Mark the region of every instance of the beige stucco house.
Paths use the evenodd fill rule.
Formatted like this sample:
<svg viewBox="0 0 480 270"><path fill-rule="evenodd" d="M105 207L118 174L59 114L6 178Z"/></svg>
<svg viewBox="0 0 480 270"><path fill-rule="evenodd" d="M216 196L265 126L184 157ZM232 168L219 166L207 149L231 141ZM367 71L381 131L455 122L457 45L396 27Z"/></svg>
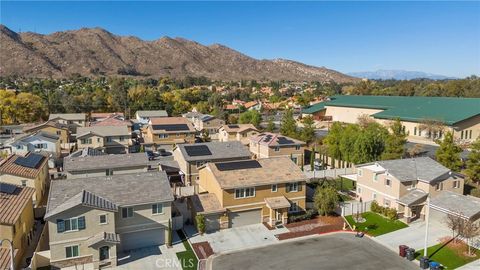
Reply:
<svg viewBox="0 0 480 270"><path fill-rule="evenodd" d="M219 131L221 127L225 124L225 121L214 116L206 114L199 113L194 111L195 112L191 112L181 115L186 118L193 123L195 129L199 132L203 132L207 131L211 140L219 140Z"/></svg>
<svg viewBox="0 0 480 270"><path fill-rule="evenodd" d="M59 123L54 121L48 121L41 124L30 126L25 127L24 130L25 133L32 134L38 132L43 132L53 134L59 137L59 142L62 149L70 149L70 141L74 141L69 130L68 125Z"/></svg>
<svg viewBox="0 0 480 270"><path fill-rule="evenodd" d="M67 126L72 134L76 134L77 132L77 128L79 127L83 127L87 126L87 114L83 113L60 113L58 114L50 114L49 117L49 121L53 121Z"/></svg>
<svg viewBox="0 0 480 270"><path fill-rule="evenodd" d="M305 142L275 133L264 132L254 136L250 137L250 142L249 146L250 152L254 153L254 158L264 158L280 156L290 157L294 163L298 165L302 165L302 159L304 156L304 152L306 144Z"/></svg>
<svg viewBox="0 0 480 270"><path fill-rule="evenodd" d="M149 145L166 146L173 146L177 144L188 143L194 143L196 131L192 123L188 119L181 117L162 117L160 118L151 118L148 123L148 127L144 128L142 132L145 144Z"/></svg>
<svg viewBox="0 0 480 270"><path fill-rule="evenodd" d="M239 141L246 145L250 144L250 137L259 134L258 130L254 125L250 124L231 124L227 125L223 125L219 130L219 141L225 142L228 141Z"/></svg>
<svg viewBox="0 0 480 270"><path fill-rule="evenodd" d="M132 146L131 132L127 125L123 125L119 126L96 126L84 127L78 128L77 139L77 145L78 149L82 149L88 147L101 150L102 151L109 154L120 154L129 152L129 146Z"/></svg>
<svg viewBox="0 0 480 270"><path fill-rule="evenodd" d="M80 264L91 265L93 269L117 265L117 254L144 247L164 245L168 229L168 223L171 218L171 205L174 200L166 174L162 172L146 172L148 173L115 175L108 178L100 177L52 181L45 219L48 223L50 247L50 265L61 268Z"/></svg>
<svg viewBox="0 0 480 270"><path fill-rule="evenodd" d="M207 230L211 231L226 228L266 222L272 226L286 223L290 214L305 210L306 188L306 178L300 168L287 157L276 157L262 159L212 163L208 163L200 171L199 188L200 194L192 198L191 205L194 214L201 214L205 216L207 226Z"/></svg>

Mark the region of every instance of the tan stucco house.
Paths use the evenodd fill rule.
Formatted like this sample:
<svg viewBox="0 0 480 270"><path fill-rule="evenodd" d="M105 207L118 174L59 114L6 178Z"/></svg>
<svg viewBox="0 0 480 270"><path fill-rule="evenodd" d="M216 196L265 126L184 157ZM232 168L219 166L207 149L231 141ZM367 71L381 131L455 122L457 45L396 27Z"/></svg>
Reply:
<svg viewBox="0 0 480 270"><path fill-rule="evenodd" d="M60 113L58 114L50 114L49 117L49 121L53 121L67 126L72 134L76 134L77 132L77 128L79 127L83 127L87 126L87 114L83 113Z"/></svg>
<svg viewBox="0 0 480 270"><path fill-rule="evenodd" d="M228 125L223 125L219 130L219 141L225 142L228 141L239 141L246 145L250 144L250 137L259 134L258 129L252 124L230 124Z"/></svg>
<svg viewBox="0 0 480 270"><path fill-rule="evenodd" d="M219 140L219 131L221 127L225 124L225 121L214 116L200 113L194 111L181 115L191 121L198 132L203 132L207 131L211 140Z"/></svg>
<svg viewBox="0 0 480 270"><path fill-rule="evenodd" d="M117 254L144 247L164 245L168 229L168 223L171 218L171 205L174 200L166 174L162 172L146 172L148 173L115 175L111 176L107 179L100 177L52 181L45 219L48 223L50 247L50 265L59 268L83 264L96 269L108 266L117 266Z"/></svg>
<svg viewBox="0 0 480 270"><path fill-rule="evenodd" d="M119 126L96 126L84 127L78 128L77 139L77 145L78 149L82 149L88 147L101 150L102 151L109 154L120 154L129 152L129 147L132 145L131 132L127 125L123 125Z"/></svg>
<svg viewBox="0 0 480 270"><path fill-rule="evenodd" d="M199 190L200 194L192 198L191 205L194 214L201 214L205 216L208 231L212 231L225 228L234 227L265 222L273 226L287 222L289 214L305 210L306 186L306 178L300 168L287 157L275 157L256 160L248 160L212 163L207 163L204 168L200 169Z"/></svg>
<svg viewBox="0 0 480 270"><path fill-rule="evenodd" d="M181 117L163 117L159 118L151 118L148 123L147 127L143 129L142 133L144 138L144 143L147 145L168 146L173 146L177 144L186 143L194 143L196 131L192 123L188 119Z"/></svg>
<svg viewBox="0 0 480 270"><path fill-rule="evenodd" d="M264 158L280 156L290 157L294 163L298 165L302 165L302 159L304 156L304 152L306 144L305 142L275 133L264 132L254 136L250 137L250 142L249 146L250 152L252 152L255 158Z"/></svg>
<svg viewBox="0 0 480 270"><path fill-rule="evenodd" d="M62 149L69 149L70 147L70 142L74 141L72 137L71 138L71 133L67 125L63 124L53 121L47 121L47 122L40 124L32 126L28 126L24 128L24 132L30 134L38 132L43 132L53 134L59 137L59 142Z"/></svg>

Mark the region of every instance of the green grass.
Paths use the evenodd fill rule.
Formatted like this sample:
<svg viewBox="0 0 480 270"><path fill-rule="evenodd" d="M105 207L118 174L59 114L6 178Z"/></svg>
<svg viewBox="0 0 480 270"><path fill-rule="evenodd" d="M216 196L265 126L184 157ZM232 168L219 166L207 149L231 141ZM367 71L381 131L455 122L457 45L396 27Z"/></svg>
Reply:
<svg viewBox="0 0 480 270"><path fill-rule="evenodd" d="M363 231L373 236L378 236L384 234L404 228L409 226L398 220L393 221L372 212L366 212L361 215L367 220L363 223L355 223L352 216L347 216L345 217L349 223L353 227L355 224L357 230Z"/></svg>
<svg viewBox="0 0 480 270"><path fill-rule="evenodd" d="M467 257L463 255L464 249L453 248L448 245L445 246L443 243L432 246L427 249L427 255L429 256L430 260L435 261L443 265L447 269L455 269L480 258L480 250L476 250L476 257ZM419 260L423 255L424 250L418 250L416 253L416 259Z"/></svg>
<svg viewBox="0 0 480 270"><path fill-rule="evenodd" d="M349 179L343 178L340 177L340 178L335 179L335 186L337 190L346 191L353 190L354 188L354 183L353 181Z"/></svg>
<svg viewBox="0 0 480 270"><path fill-rule="evenodd" d="M186 270L193 269L197 269L198 261L196 255L195 255L193 250L186 238L183 232L184 231L178 230L177 233L180 237L184 246L185 246L186 251L180 252L176 254L182 266L182 269Z"/></svg>

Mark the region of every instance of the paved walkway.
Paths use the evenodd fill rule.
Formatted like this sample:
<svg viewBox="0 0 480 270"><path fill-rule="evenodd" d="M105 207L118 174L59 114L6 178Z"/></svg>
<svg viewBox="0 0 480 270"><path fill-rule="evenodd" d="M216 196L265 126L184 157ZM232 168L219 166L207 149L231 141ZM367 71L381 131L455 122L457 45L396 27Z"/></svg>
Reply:
<svg viewBox="0 0 480 270"><path fill-rule="evenodd" d="M472 262L461 267L457 268L457 270L476 270L480 269L480 259L477 260Z"/></svg>

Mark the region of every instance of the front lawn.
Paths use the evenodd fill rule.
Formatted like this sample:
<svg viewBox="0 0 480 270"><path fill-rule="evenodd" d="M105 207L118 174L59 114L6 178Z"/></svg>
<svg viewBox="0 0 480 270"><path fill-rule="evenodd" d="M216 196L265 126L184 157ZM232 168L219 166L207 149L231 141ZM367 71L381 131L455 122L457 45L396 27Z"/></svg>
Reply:
<svg viewBox="0 0 480 270"><path fill-rule="evenodd" d="M476 250L476 257L465 256L466 249L465 244L460 248L452 243L445 245L445 243L441 243L427 248L427 255L429 256L430 260L435 261L443 265L447 269L455 269L480 258L480 250ZM416 259L419 260L423 255L424 250L418 250L416 253Z"/></svg>
<svg viewBox="0 0 480 270"><path fill-rule="evenodd" d="M198 261L196 256L194 252L186 238L182 230L177 230L177 233L181 239L187 251L179 252L176 254L182 266L182 269L186 270L187 269L197 269Z"/></svg>
<svg viewBox="0 0 480 270"><path fill-rule="evenodd" d="M398 220L393 221L372 212L367 212L362 214L362 217L366 219L366 221L362 223L357 223L353 220L353 216L347 216L345 217L351 226L356 226L356 230L365 232L372 236L377 236L408 227L406 224Z"/></svg>

